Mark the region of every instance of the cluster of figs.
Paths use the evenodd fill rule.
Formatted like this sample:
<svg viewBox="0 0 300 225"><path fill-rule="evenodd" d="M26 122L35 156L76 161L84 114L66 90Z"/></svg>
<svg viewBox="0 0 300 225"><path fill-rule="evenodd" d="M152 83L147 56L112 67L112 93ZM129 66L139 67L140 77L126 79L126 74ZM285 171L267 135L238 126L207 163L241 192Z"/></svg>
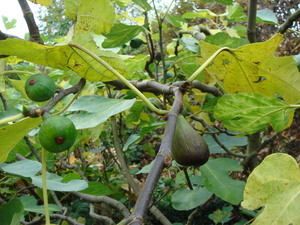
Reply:
<svg viewBox="0 0 300 225"><path fill-rule="evenodd" d="M181 114L177 119L177 123L172 145L172 158L178 163L183 166L193 166L198 167L204 164L208 161L210 155L208 146L201 136L185 119ZM39 133L39 137L40 143L44 149L51 152L58 153L68 149L73 145L76 139L76 129L72 121L66 117L62 116L52 116L45 119L40 128ZM38 102L46 101L52 98L56 91L56 86L53 80L48 76L40 74L36 74L28 78L25 84L25 90L28 97L32 100Z"/></svg>
<svg viewBox="0 0 300 225"><path fill-rule="evenodd" d="M52 116L45 119L40 128L39 133L39 137L40 143L44 149L50 152L58 153L68 149L73 145L76 139L76 130L75 126L71 120L66 117L62 116ZM54 97L56 90L56 86L54 82L51 77L41 74L36 74L31 76L26 80L25 85L25 91L28 97L32 100L36 102L41 102L46 101Z"/></svg>

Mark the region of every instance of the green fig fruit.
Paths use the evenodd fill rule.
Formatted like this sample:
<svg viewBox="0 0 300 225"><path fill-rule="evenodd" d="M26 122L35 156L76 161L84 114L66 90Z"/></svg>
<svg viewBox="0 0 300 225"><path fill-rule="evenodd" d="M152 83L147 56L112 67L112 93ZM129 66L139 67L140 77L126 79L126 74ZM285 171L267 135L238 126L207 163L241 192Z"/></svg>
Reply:
<svg viewBox="0 0 300 225"><path fill-rule="evenodd" d="M130 43L131 48L139 48L144 42L144 41L138 38L135 38L131 40Z"/></svg>
<svg viewBox="0 0 300 225"><path fill-rule="evenodd" d="M25 83L25 91L28 97L32 100L37 102L41 102L46 101L53 97L55 93L56 89L55 83L54 82L49 76L38 74L29 77Z"/></svg>
<svg viewBox="0 0 300 225"><path fill-rule="evenodd" d="M171 151L173 159L178 163L183 166L194 166L198 167L204 164L208 161L210 153L207 144L194 128L186 121L182 115L177 117L177 122L174 136L172 144L172 149Z"/></svg>
<svg viewBox="0 0 300 225"><path fill-rule="evenodd" d="M47 118L42 124L40 128L39 135L39 139L41 144L43 148L50 152L58 153L68 149L73 145L76 139L76 130L75 126L71 120L66 117L62 116L54 116Z"/></svg>

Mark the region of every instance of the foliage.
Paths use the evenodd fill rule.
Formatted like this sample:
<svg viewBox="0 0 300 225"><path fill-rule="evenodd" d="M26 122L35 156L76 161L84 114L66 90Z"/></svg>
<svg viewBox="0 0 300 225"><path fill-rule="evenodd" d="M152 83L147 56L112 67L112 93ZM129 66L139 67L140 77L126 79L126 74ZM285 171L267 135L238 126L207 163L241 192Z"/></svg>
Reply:
<svg viewBox="0 0 300 225"><path fill-rule="evenodd" d="M24 15L29 29L30 41L18 39L0 31L0 97L2 102L0 116L0 137L3 142L0 147L0 194L1 200L0 213L5 224L51 224L63 220L71 224L127 224L131 223L142 224L141 219L147 224L245 224L254 220L253 224L296 223L299 219L296 211L299 186L299 168L296 160L287 154L293 152L289 148L291 142L298 143L299 97L299 57L278 50L284 38L283 34L289 27L293 28L290 22L300 17L297 10L288 18L279 18L269 9L258 10L255 4L244 10L244 2L237 3L230 0L202 1L180 1L175 5L165 6L154 1L138 0L129 1L87 0L46 1L40 0L40 4L48 10L46 16L40 16L47 24L39 31L30 13ZM184 167L173 160L171 152L174 135L178 116L193 126L210 148L210 160L200 167ZM70 119L77 129L71 135L77 138L69 149L60 153L47 152L42 147L38 135L42 121L57 115ZM28 98L24 90L26 79L35 74L45 74L55 85L57 90L53 98L42 102L35 102ZM280 27L277 34L261 37L260 42L253 43L261 30L255 31L250 24L256 24L261 29ZM17 26L14 20L10 22L3 16L3 21L7 29ZM24 12L31 12L23 0L21 6ZM279 153L271 154L275 145ZM176 140L181 143L187 140Z"/></svg>

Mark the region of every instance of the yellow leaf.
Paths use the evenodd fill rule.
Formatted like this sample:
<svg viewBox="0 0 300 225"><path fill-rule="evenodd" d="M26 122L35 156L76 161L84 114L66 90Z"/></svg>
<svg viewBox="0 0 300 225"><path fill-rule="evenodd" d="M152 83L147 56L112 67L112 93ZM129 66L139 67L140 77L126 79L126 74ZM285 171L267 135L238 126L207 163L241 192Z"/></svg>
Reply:
<svg viewBox="0 0 300 225"><path fill-rule="evenodd" d="M1 128L0 131L0 138L1 142L0 149L0 163L4 163L6 159L11 150L22 140L25 135L37 126L42 122L42 118L40 117L38 118L28 118L16 123Z"/></svg>
<svg viewBox="0 0 300 225"><path fill-rule="evenodd" d="M31 2L42 5L43 6L47 6L47 7L51 5L52 5L52 0L30 0Z"/></svg>
<svg viewBox="0 0 300 225"><path fill-rule="evenodd" d="M277 94L283 98L287 103L296 103L300 98L300 82L298 70L292 56L284 57L275 57L274 54L276 49L283 39L283 35L277 34L267 41L265 42L250 44L242 46L236 49L231 49L228 51L223 51L216 57L211 66L206 69L206 70L224 89L227 93L250 92L258 93L266 96L273 97ZM213 53L221 48L204 42L200 42L202 56L204 60L208 59Z"/></svg>
<svg viewBox="0 0 300 225"><path fill-rule="evenodd" d="M243 208L250 210L254 210L262 207L262 211L254 221L252 224L299 224L300 219L300 215L297 209L300 207L299 197L300 199L300 173L298 165L294 158L286 154L278 153L267 156L259 166L255 168L248 178L247 181L244 192L244 200L241 204Z"/></svg>
<svg viewBox="0 0 300 225"><path fill-rule="evenodd" d="M38 64L64 70L72 70L82 77L88 80L93 81L109 81L117 79L115 75L110 72L107 68L103 66L96 61L90 56L80 50L74 48L68 45L52 46L47 46L41 45L27 41L16 39L7 39L0 42L0 54L13 55L17 56L25 60ZM118 56L118 55L112 52L99 50L97 55L109 64L113 66L113 68L120 72L121 74L125 72L125 67L123 62Z"/></svg>

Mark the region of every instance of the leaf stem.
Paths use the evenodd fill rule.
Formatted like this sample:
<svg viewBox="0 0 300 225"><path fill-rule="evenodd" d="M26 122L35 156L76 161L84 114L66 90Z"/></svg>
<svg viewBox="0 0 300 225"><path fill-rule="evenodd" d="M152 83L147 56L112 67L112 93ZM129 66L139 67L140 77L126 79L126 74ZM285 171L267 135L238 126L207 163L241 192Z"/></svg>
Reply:
<svg viewBox="0 0 300 225"><path fill-rule="evenodd" d="M74 47L82 51L90 56L105 67L111 72L119 79L130 89L139 97L140 97L143 102L149 107L149 109L158 114L165 114L169 112L165 110L161 110L155 107L140 91L125 78L117 71L106 62L99 57L95 54L89 50L82 46L78 44L74 43L70 43L68 44L72 47Z"/></svg>
<svg viewBox="0 0 300 225"><path fill-rule="evenodd" d="M42 152L42 181L43 193L44 207L45 215L46 225L50 225L50 219L48 207L48 197L47 192L46 175L46 153L47 153L45 149L43 147Z"/></svg>
<svg viewBox="0 0 300 225"><path fill-rule="evenodd" d="M188 80L188 81L192 82L212 61L223 51L229 51L230 53L230 48L226 47L223 47L218 50L205 61L191 76Z"/></svg>
<svg viewBox="0 0 300 225"><path fill-rule="evenodd" d="M12 116L4 118L0 120L0 125L5 123L15 121L21 119L25 117L23 114L24 113L19 113L19 114Z"/></svg>

